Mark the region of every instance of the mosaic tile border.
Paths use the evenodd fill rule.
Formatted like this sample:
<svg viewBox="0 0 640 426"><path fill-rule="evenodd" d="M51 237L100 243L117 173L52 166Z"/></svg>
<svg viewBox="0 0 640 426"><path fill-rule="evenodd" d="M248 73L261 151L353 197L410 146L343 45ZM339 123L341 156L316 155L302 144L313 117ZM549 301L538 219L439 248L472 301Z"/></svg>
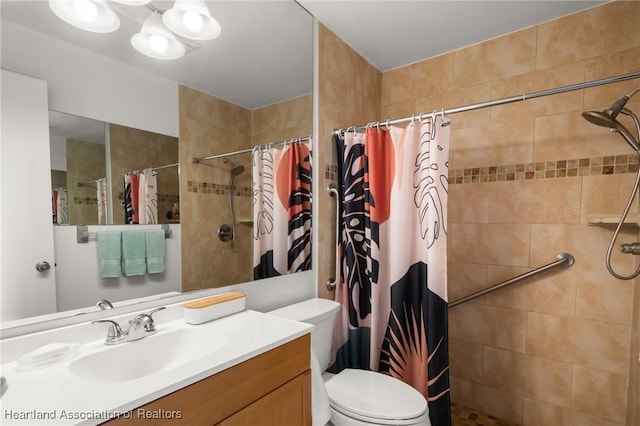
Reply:
<svg viewBox="0 0 640 426"><path fill-rule="evenodd" d="M327 180L336 181L337 183L338 177L338 166L336 165L329 164L325 164L325 177Z"/></svg>
<svg viewBox="0 0 640 426"><path fill-rule="evenodd" d="M624 174L637 172L640 166L637 154L622 155L563 160L514 164L473 168L455 169L449 171L449 184L459 184L487 182L513 181L599 175ZM336 165L325 164L325 179L333 181L338 181L338 169Z"/></svg>
<svg viewBox="0 0 640 426"><path fill-rule="evenodd" d="M639 167L638 156L634 154L624 155L599 157L515 164L474 168L449 170L449 184L456 184L526 180L586 176L620 174L637 172Z"/></svg>
<svg viewBox="0 0 640 426"><path fill-rule="evenodd" d="M163 194L159 193L158 192L157 197L158 202L160 202L179 203L179 198L180 200L179 194ZM118 200L122 202L124 199L124 193L119 191L118 196Z"/></svg>
<svg viewBox="0 0 640 426"><path fill-rule="evenodd" d="M76 205L97 205L98 202L97 197L73 197L73 204Z"/></svg>
<svg viewBox="0 0 640 426"><path fill-rule="evenodd" d="M219 184L215 183L192 181L190 179L187 183L187 192L200 193L222 195L228 195L229 185ZM252 197L252 191L250 187L243 186L245 187L234 186L233 188L235 196L248 197Z"/></svg>

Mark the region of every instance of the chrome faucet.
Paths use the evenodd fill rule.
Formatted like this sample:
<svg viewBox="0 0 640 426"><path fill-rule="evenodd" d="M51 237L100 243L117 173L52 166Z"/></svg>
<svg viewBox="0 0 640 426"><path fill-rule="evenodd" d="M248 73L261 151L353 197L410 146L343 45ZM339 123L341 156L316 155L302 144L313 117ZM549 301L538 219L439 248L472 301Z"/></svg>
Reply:
<svg viewBox="0 0 640 426"><path fill-rule="evenodd" d="M157 330L152 315L157 312L167 308L165 307L161 307L153 310L148 313L139 314L129 321L129 326L127 330L123 331L122 327L114 320L105 319L92 321L92 324L107 323L110 325L105 340L105 345L113 345L138 340L157 333Z"/></svg>
<svg viewBox="0 0 640 426"><path fill-rule="evenodd" d="M113 306L109 301L105 299L102 299L98 301L95 306L102 310L112 309L113 307Z"/></svg>

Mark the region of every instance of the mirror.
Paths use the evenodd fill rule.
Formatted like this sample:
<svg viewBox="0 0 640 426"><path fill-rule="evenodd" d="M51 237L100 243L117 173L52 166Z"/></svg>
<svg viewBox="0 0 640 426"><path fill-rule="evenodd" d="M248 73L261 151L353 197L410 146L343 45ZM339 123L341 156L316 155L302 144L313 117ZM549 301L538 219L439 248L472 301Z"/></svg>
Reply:
<svg viewBox="0 0 640 426"><path fill-rule="evenodd" d="M157 217L151 223L179 223L178 139L177 138L50 110L49 114L53 223L57 225L113 225L126 224L124 201L124 174L151 169L157 173Z"/></svg>
<svg viewBox="0 0 640 426"><path fill-rule="evenodd" d="M252 257L240 259L235 249L252 246L250 241L236 241L234 250L226 242L221 251L235 258L215 271L203 271L211 258L203 253L203 229L184 232L186 220L199 221L213 213L228 216L229 202L227 195L231 165L218 160L196 166L191 164L191 159L309 135L312 131L312 58L313 18L295 2L265 2L207 1L223 29L223 35L211 42L188 43L188 53L179 61L161 62L140 56L128 46L130 35L138 31L146 8L123 6L109 1L121 18L120 41L71 28L51 14L47 2L2 1L2 67L14 72L48 81L49 107L57 113L89 118L102 128L105 138L102 147L85 137L71 137L67 139L81 142L77 150L91 152L89 156L95 163L76 176L69 168L71 162L65 153L66 168L55 163L62 158L51 145L52 189L67 186L67 202L75 198L84 201L82 213L70 214L69 223L99 224L98 199L96 186L71 186L79 181L85 183L103 177L111 181L106 223L115 226L124 223L122 208L122 174L127 171L170 164L173 157L155 157L145 163L114 164L117 135L125 131L168 135L167 140L178 140L179 166L158 172L158 178L173 173L176 183L166 184L167 191L159 191L159 217L173 224L177 219L166 217L176 203L180 214L176 262L197 286L183 287L184 291L235 284L252 280ZM237 177L234 196L239 238L251 238L251 154L244 154L228 159L244 166L246 171ZM176 111L185 109L185 97L177 92L184 89L191 90L216 102L236 106L248 120L236 123L233 115L220 116L200 110L188 120L180 119L178 130ZM229 125L214 138L209 134L200 135L195 146L182 132L193 130L191 119L210 124L222 119ZM193 185L216 183L217 195L183 206L189 182ZM89 73L74 81L74 67L110 65L116 61L129 67L94 76ZM126 96L130 80L153 96L143 101L148 110L127 103L136 103L140 98L118 100L117 96ZM90 304L79 306L65 304L58 293L58 307L72 316L76 310L97 309ZM233 126L247 125L241 145L225 144L225 140L238 133ZM291 105L301 102L305 117L292 123ZM55 46L64 44L69 51L61 52L38 44L45 34ZM136 149L120 155L130 160L139 158L148 149L136 144ZM171 8L173 1L153 1L152 5L163 10ZM141 286L134 279L111 287ZM73 227L58 226L55 237ZM130 134L123 138L129 146L135 145ZM204 259L198 264L184 262L197 257ZM125 304L128 300L115 297L110 301ZM104 288L106 284L94 273L95 281ZM158 293L173 292L158 284ZM157 150L164 154L174 149L165 147ZM104 154L104 166L99 163L100 151ZM140 69L146 77L135 80ZM231 225L231 217L226 217L220 220ZM211 225L217 229L221 224L217 220ZM199 279L205 273L215 278ZM99 299L88 294L85 300ZM299 55L301 43L306 47ZM66 268L62 261L57 268ZM101 54L106 59L95 60ZM128 299L140 299L139 294Z"/></svg>
<svg viewBox="0 0 640 426"><path fill-rule="evenodd" d="M98 207L98 198L96 194L97 180L106 178L105 123L98 121L49 110L49 135L51 166L52 222L56 225L84 224L88 225L107 224L106 215L102 216L103 220L99 220Z"/></svg>

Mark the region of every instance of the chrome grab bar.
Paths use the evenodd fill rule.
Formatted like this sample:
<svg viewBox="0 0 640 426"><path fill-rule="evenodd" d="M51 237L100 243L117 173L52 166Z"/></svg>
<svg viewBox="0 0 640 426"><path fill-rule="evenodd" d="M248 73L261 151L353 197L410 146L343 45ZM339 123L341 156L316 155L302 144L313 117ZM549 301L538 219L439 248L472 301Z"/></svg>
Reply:
<svg viewBox="0 0 640 426"><path fill-rule="evenodd" d="M529 278L554 268L559 266L570 267L575 263L575 258L569 253L559 253L556 261L522 274L500 283L457 300L448 304L448 308L451 308L460 304L471 300L495 291L510 285Z"/></svg>
<svg viewBox="0 0 640 426"><path fill-rule="evenodd" d="M335 232L336 238L336 257L335 278L327 280L326 287L329 291L335 290L340 271L340 263L339 252L337 248L340 241L340 207L339 192L334 184L330 184L327 188L330 196L335 197L336 201L336 228Z"/></svg>

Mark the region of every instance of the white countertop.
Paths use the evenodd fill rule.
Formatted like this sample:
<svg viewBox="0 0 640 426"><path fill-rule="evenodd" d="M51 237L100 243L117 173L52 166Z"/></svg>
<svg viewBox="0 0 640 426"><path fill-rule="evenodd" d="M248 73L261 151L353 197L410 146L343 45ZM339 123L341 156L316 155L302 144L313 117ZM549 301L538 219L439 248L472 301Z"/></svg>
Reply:
<svg viewBox="0 0 640 426"><path fill-rule="evenodd" d="M79 357L95 352L110 349L103 344L107 326L95 328L95 341L81 343L79 352L75 357L51 366L22 372L13 356L0 366L0 374L8 379L8 390L0 400L0 425L95 425L114 417L118 414L131 415L131 411L145 404L293 340L311 331L312 325L291 321L255 311L248 310L199 325L188 325L181 318L168 322L157 321L158 335L183 328L200 328L225 335L229 340L223 348L207 356L168 370L124 382L113 383L97 382L83 379L70 372L69 364ZM122 345L135 345L139 342L133 341ZM53 343L59 340L49 341L45 343Z"/></svg>

